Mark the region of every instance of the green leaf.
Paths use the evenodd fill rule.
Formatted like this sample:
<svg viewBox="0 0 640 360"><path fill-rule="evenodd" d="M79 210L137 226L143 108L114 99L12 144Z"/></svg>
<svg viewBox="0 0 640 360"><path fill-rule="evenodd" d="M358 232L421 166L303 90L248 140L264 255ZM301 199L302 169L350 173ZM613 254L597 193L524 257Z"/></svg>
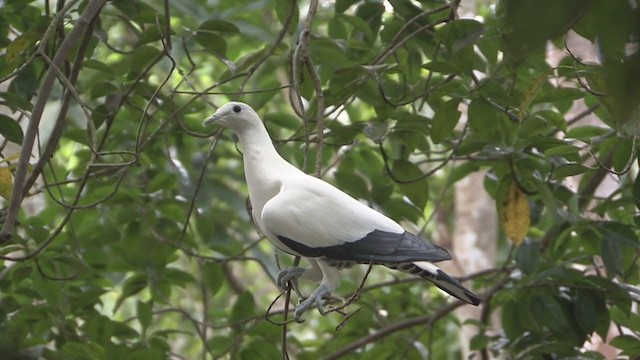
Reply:
<svg viewBox="0 0 640 360"><path fill-rule="evenodd" d="M137 304L137 316L144 333L151 323L152 319L153 300L149 300L148 302L144 302L138 299Z"/></svg>
<svg viewBox="0 0 640 360"><path fill-rule="evenodd" d="M555 155L559 155L571 160L579 160L579 154L580 150L579 148L569 144L562 144L550 147L543 151L546 157L550 157Z"/></svg>
<svg viewBox="0 0 640 360"><path fill-rule="evenodd" d="M253 313L255 306L255 302L252 293L248 291L245 291L239 294L231 310L230 318L231 322L238 321L251 316Z"/></svg>
<svg viewBox="0 0 640 360"><path fill-rule="evenodd" d="M99 360L106 359L106 353L104 348L99 345L89 341L81 342L83 343L77 342L69 341L62 346L60 355L64 358L75 359L94 359Z"/></svg>
<svg viewBox="0 0 640 360"><path fill-rule="evenodd" d="M188 284L197 283L193 275L189 273L179 269L171 267L167 267L164 272L164 279L165 279L172 283L172 285L177 285L184 288Z"/></svg>
<svg viewBox="0 0 640 360"><path fill-rule="evenodd" d="M33 106L28 100L22 97L12 93L8 92L0 92L0 98L4 99L5 101L0 102L0 104L8 106L14 113L19 109L31 112Z"/></svg>
<svg viewBox="0 0 640 360"><path fill-rule="evenodd" d="M422 65L422 67L433 72L439 73L447 75L457 73L457 70L455 66L449 62L445 61L434 60Z"/></svg>
<svg viewBox="0 0 640 360"><path fill-rule="evenodd" d="M512 126L508 117L487 101L481 98L473 100L469 106L468 110L469 124L471 129L479 138L489 144L511 144L511 138Z"/></svg>
<svg viewBox="0 0 640 360"><path fill-rule="evenodd" d="M86 59L82 64L83 68L86 68L96 70L103 73L109 74L113 73L113 71L112 67L111 67L105 63L95 59Z"/></svg>
<svg viewBox="0 0 640 360"><path fill-rule="evenodd" d="M611 320L617 324L628 328L635 332L640 331L640 315L632 312L628 313L624 313L623 311L616 307L612 307L609 311L611 315Z"/></svg>
<svg viewBox="0 0 640 360"><path fill-rule="evenodd" d="M590 5L591 1L579 0L567 0L559 2L555 0L540 0L533 2L514 0L506 0L501 4L505 11L505 23L503 31L505 35L506 46L505 51L508 62L517 63L525 59L532 50L541 50L546 41L562 34L578 19Z"/></svg>
<svg viewBox="0 0 640 360"><path fill-rule="evenodd" d="M566 177L578 175L583 173L589 170L589 168L581 164L577 163L569 163L567 164L563 164L554 169L553 176L554 179L562 179Z"/></svg>
<svg viewBox="0 0 640 360"><path fill-rule="evenodd" d="M336 17L347 22L353 26L355 31L360 32L365 39L374 39L374 35L372 31L367 22L360 18L360 17L348 15L346 14L340 13L335 15Z"/></svg>
<svg viewBox="0 0 640 360"><path fill-rule="evenodd" d="M342 13L345 11L354 4L360 1L361 0L336 0L335 7L335 11L338 13Z"/></svg>
<svg viewBox="0 0 640 360"><path fill-rule="evenodd" d="M334 16L334 17L330 19L327 25L328 27L328 34L330 38L337 39L348 39L349 33L346 24L344 20Z"/></svg>
<svg viewBox="0 0 640 360"><path fill-rule="evenodd" d="M610 238L604 237L601 242L601 253L602 259L607 270L608 275L611 277L614 275L622 275L623 271L622 264L622 248L621 244L615 241Z"/></svg>
<svg viewBox="0 0 640 360"><path fill-rule="evenodd" d="M231 338L233 337L215 334L213 338L207 341L207 345L213 350L215 354L219 354L221 355L227 352L234 344L237 339ZM222 356L215 356L216 359Z"/></svg>
<svg viewBox="0 0 640 360"><path fill-rule="evenodd" d="M628 166L630 166L629 162L634 154L633 154L635 146L635 141L627 137L617 137L609 139L615 143L613 153L612 161L613 167L616 171L621 172L625 172Z"/></svg>
<svg viewBox="0 0 640 360"><path fill-rule="evenodd" d="M21 127L15 120L5 115L0 114L0 134L8 140L17 144L21 144L23 140L24 135Z"/></svg>
<svg viewBox="0 0 640 360"><path fill-rule="evenodd" d="M522 138L539 136L542 133L549 131L550 127L548 123L544 118L535 115L529 117L523 121L518 129L518 136Z"/></svg>
<svg viewBox="0 0 640 360"><path fill-rule="evenodd" d="M622 245L631 247L636 248L640 247L640 243L638 237L631 227L625 224L617 222L609 221L611 222L603 222L599 223L598 229L602 232L604 238L607 238Z"/></svg>
<svg viewBox="0 0 640 360"><path fill-rule="evenodd" d="M169 190L177 187L177 179L176 175L170 172L161 171L153 177L147 186L146 191L149 193L153 193L157 191L164 190Z"/></svg>
<svg viewBox="0 0 640 360"><path fill-rule="evenodd" d="M299 19L299 8L296 0L275 0L275 9L276 15L280 23L284 26L288 17L291 16L291 23L289 24L288 31L289 33L293 33L297 27Z"/></svg>
<svg viewBox="0 0 640 360"><path fill-rule="evenodd" d="M91 99L97 99L104 96L110 95L116 92L119 89L115 85L106 81L102 81L94 84L93 85L90 90L90 95Z"/></svg>
<svg viewBox="0 0 640 360"><path fill-rule="evenodd" d="M20 55L28 50L35 50L35 44L42 38L42 34L30 31L27 31L14 38L12 42L7 46L5 54L7 63L11 64L15 62L22 57L18 56ZM21 58L26 59L26 56Z"/></svg>
<svg viewBox="0 0 640 360"><path fill-rule="evenodd" d="M351 171L344 171L338 170L334 175L338 187L352 196L359 199L368 199L369 197L368 187L366 182L363 177L358 174Z"/></svg>
<svg viewBox="0 0 640 360"><path fill-rule="evenodd" d="M548 109L544 109L536 112L531 115L536 116L541 118L545 120L549 124L557 129L561 131L567 131L567 123L563 115L553 110Z"/></svg>
<svg viewBox="0 0 640 360"><path fill-rule="evenodd" d="M250 359L263 360L276 359L280 356L280 352L278 348L274 342L270 342L263 339L255 339L248 344L241 352L241 359Z"/></svg>
<svg viewBox="0 0 640 360"><path fill-rule="evenodd" d="M427 180L423 178L415 180L423 175L422 171L414 164L406 160L397 160L393 162L392 171L395 178L401 181L398 185L403 193L411 200L411 202L421 209L425 207L428 200L429 190L429 186ZM404 181L412 181L408 183Z"/></svg>
<svg viewBox="0 0 640 360"><path fill-rule="evenodd" d="M480 333L476 335L470 340L469 347L469 349L473 351L474 350L480 350L484 349L490 344L492 339L484 334Z"/></svg>
<svg viewBox="0 0 640 360"><path fill-rule="evenodd" d="M447 46L452 53L456 53L464 48L472 45L480 36L484 31L484 27L483 24L475 20L467 19L456 19L458 20L449 21L437 31L436 38L443 42L444 45Z"/></svg>
<svg viewBox="0 0 640 360"><path fill-rule="evenodd" d="M585 335L593 333L596 329L598 323L599 315L604 310L605 313L607 309L599 309L595 303L595 297L599 295L596 292L583 290L578 290L577 295L573 300L573 313L577 323Z"/></svg>
<svg viewBox="0 0 640 360"><path fill-rule="evenodd" d="M576 127L569 129L566 135L566 138L573 138L587 141L591 140L591 138L595 137L602 136L612 131L610 128L603 127L599 126L585 125L585 126Z"/></svg>
<svg viewBox="0 0 640 360"><path fill-rule="evenodd" d="M217 33L221 31L220 23L216 20L209 20L202 23L196 31L195 36L196 41L208 51L214 54L225 56L227 49L227 42L222 36ZM228 29L223 31L228 32Z"/></svg>
<svg viewBox="0 0 640 360"><path fill-rule="evenodd" d="M540 258L540 251L539 244L536 243L527 239L516 249L515 258L516 265L524 274L529 274L533 273L536 268Z"/></svg>
<svg viewBox="0 0 640 360"><path fill-rule="evenodd" d="M225 277L220 265L213 263L204 263L201 268L201 272L204 284L209 292L210 296L214 296L218 292L222 285L224 281Z"/></svg>
<svg viewBox="0 0 640 360"><path fill-rule="evenodd" d="M156 57L160 54L160 50L152 46L148 45L144 45L135 49L131 57L129 64L129 71L128 78L133 79L141 73L156 60Z"/></svg>
<svg viewBox="0 0 640 360"><path fill-rule="evenodd" d="M543 324L555 332L560 333L566 332L571 328L566 314L562 306L554 296L548 292L544 291L540 291L533 294L532 305L532 310L533 314L540 324Z"/></svg>
<svg viewBox="0 0 640 360"><path fill-rule="evenodd" d="M286 112L271 112L264 115L264 120L265 124L274 124L280 127L285 128L291 130L297 130L302 127L302 121L296 116Z"/></svg>
<svg viewBox="0 0 640 360"><path fill-rule="evenodd" d="M527 330L521 326L520 321L521 317L518 311L518 305L516 301L507 301L502 307L502 314L501 318L502 322L502 328L504 331L506 336L512 341L516 340L516 339Z"/></svg>
<svg viewBox="0 0 640 360"><path fill-rule="evenodd" d="M435 109L435 114L431 131L431 138L435 144L440 143L450 135L451 135L460 118L461 112L457 110L461 99L450 99Z"/></svg>
<svg viewBox="0 0 640 360"><path fill-rule="evenodd" d="M160 349L154 348L144 348L140 349L137 349L128 354L126 358L128 360L160 360L168 358L165 351Z"/></svg>
<svg viewBox="0 0 640 360"><path fill-rule="evenodd" d="M136 294L141 291L147 286L148 282L148 276L145 274L134 274L125 280L123 284L120 296L118 297L114 306L114 312L116 312L121 305L124 300L131 296Z"/></svg>
<svg viewBox="0 0 640 360"><path fill-rule="evenodd" d="M622 350L624 355L630 356L631 358L635 358L640 355L640 340L636 337L629 335L621 335L611 340L610 345Z"/></svg>
<svg viewBox="0 0 640 360"><path fill-rule="evenodd" d="M373 1L364 1L357 7L355 12L356 16L366 22L371 31L362 33L365 37L365 41L370 44L374 43L381 26L382 16L385 10L384 6L381 2ZM355 32L350 36L358 38L358 32Z"/></svg>
<svg viewBox="0 0 640 360"><path fill-rule="evenodd" d="M337 69L349 67L352 63L345 55L344 51L336 41L328 38L319 38L313 40L309 46L309 50L313 59L319 64L324 64Z"/></svg>
<svg viewBox="0 0 640 360"><path fill-rule="evenodd" d="M9 92L17 96L21 97L27 101L32 98L32 97L40 85L39 82L39 76L37 73L38 71L33 63L22 69L12 80L9 86Z"/></svg>

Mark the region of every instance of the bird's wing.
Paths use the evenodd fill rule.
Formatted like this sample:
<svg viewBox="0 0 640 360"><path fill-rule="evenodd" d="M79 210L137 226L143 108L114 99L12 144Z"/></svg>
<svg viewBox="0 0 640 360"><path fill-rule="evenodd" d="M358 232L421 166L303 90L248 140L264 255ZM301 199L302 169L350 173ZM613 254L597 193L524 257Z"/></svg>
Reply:
<svg viewBox="0 0 640 360"><path fill-rule="evenodd" d="M298 179L285 181L279 193L265 204L261 216L264 229L269 236L275 238L295 252L305 257L324 257L336 260L379 263L390 263L412 261L435 261L448 260L452 257L447 251L406 231L396 222L363 204L329 184L319 179L306 175Z"/></svg>

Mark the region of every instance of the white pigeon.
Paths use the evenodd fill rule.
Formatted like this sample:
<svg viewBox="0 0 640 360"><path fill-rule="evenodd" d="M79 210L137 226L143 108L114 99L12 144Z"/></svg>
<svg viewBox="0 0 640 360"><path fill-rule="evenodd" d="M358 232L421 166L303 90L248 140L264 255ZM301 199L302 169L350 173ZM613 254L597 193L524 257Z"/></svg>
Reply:
<svg viewBox="0 0 640 360"><path fill-rule="evenodd" d="M309 262L310 268L291 267L278 274L277 285L284 289L289 280L296 281L300 277L315 281L321 280L318 288L305 300L296 307L294 314L296 319L314 305L323 313L322 298L340 285L339 269L349 267L355 264L377 264L419 276L430 281L449 294L467 303L479 305L480 299L454 279L431 263L452 258L446 250L404 230L397 222L363 204L325 181L306 174L283 159L277 152L267 131L258 115L249 105L238 102L231 102L219 108L214 115L204 121L205 125L215 123L231 129L238 135L243 154L245 175L251 203L253 219L269 240L282 251L305 258Z"/></svg>

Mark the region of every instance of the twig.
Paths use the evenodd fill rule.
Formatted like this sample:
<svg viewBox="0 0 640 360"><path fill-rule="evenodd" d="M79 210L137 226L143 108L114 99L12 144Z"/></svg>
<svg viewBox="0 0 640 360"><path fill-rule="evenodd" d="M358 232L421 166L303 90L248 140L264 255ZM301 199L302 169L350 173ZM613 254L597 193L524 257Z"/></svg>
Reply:
<svg viewBox="0 0 640 360"><path fill-rule="evenodd" d="M186 233L195 204L196 199L201 187L206 171L206 165L207 165L220 136L223 130L221 127L215 134L209 149L207 153L197 182L193 196L192 196L187 214L177 242L180 243L184 237Z"/></svg>
<svg viewBox="0 0 640 360"><path fill-rule="evenodd" d="M287 350L287 323L288 325L287 317L288 317L291 293L291 291L294 286L294 281L290 280L287 284L286 294L285 297L284 312L283 316L284 318L284 322L282 326L282 359L285 360L289 358ZM301 259L300 256L296 256L292 266L298 266ZM293 320L296 321L296 319Z"/></svg>

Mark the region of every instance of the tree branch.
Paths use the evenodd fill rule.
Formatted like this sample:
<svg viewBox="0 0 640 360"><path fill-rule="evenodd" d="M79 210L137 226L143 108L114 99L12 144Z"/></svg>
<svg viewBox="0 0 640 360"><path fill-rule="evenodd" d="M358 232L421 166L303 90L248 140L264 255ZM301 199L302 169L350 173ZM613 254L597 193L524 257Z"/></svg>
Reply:
<svg viewBox="0 0 640 360"><path fill-rule="evenodd" d="M56 71L50 66L45 76L36 101L25 133L20 156L17 164L17 168L14 177L14 186L10 202L3 226L0 232L0 242L7 241L12 237L25 190L27 173L29 166L29 160L31 156L39 124L46 104L53 87L56 76ZM93 0L89 2L76 22L75 26L61 44L52 61L54 65L61 67L73 46L76 45L83 33L86 31L94 17L98 15L103 6L107 0Z"/></svg>

